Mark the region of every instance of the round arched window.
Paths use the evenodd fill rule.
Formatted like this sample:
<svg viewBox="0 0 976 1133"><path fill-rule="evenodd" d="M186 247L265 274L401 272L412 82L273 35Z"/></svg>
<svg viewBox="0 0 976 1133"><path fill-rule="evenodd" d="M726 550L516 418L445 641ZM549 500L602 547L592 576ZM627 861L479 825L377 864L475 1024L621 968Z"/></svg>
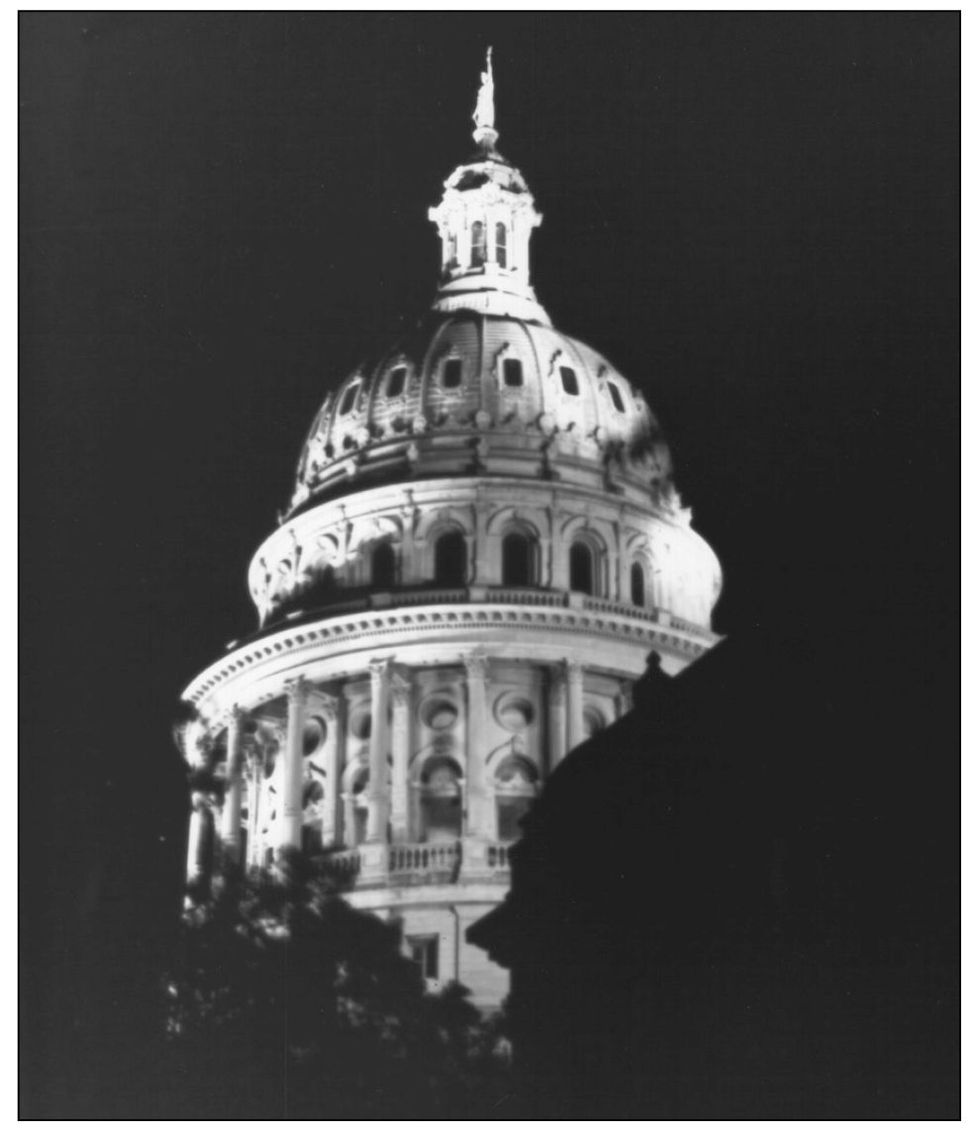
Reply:
<svg viewBox="0 0 976 1133"><path fill-rule="evenodd" d="M534 586L534 545L529 536L521 532L510 532L504 536L502 543L502 581L504 585L517 586Z"/></svg>
<svg viewBox="0 0 976 1133"><path fill-rule="evenodd" d="M593 553L590 547L585 543L578 541L573 543L570 549L569 561L570 589L592 595L594 591L594 570Z"/></svg>
<svg viewBox="0 0 976 1133"><path fill-rule="evenodd" d="M633 605L643 607L645 604L645 580L643 566L638 562L634 562L631 567L630 577L631 593L631 601Z"/></svg>
<svg viewBox="0 0 976 1133"><path fill-rule="evenodd" d="M457 530L450 530L441 535L436 541L434 551L434 575L436 584L447 586L464 586L467 580L467 545L463 534Z"/></svg>
<svg viewBox="0 0 976 1133"><path fill-rule="evenodd" d="M390 543L384 542L376 546L372 552L371 567L371 580L374 588L383 589L392 588L395 584L396 565L394 549Z"/></svg>

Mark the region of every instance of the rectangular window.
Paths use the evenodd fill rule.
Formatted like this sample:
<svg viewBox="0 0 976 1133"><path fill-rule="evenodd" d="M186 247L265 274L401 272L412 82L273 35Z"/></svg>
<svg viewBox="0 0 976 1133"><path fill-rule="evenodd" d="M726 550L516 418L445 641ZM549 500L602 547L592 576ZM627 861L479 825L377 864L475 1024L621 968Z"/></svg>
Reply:
<svg viewBox="0 0 976 1133"><path fill-rule="evenodd" d="M579 388L576 373L572 368L565 366L560 366L560 374L563 388L566 393L575 396L579 395Z"/></svg>
<svg viewBox="0 0 976 1133"><path fill-rule="evenodd" d="M406 367L400 365L391 372L387 387L387 396L391 398L400 396L403 392L405 384L407 372Z"/></svg>
<svg viewBox="0 0 976 1133"><path fill-rule="evenodd" d="M406 936L407 949L411 959L418 965L422 978L432 980L439 979L439 938L438 934Z"/></svg>
<svg viewBox="0 0 976 1133"><path fill-rule="evenodd" d="M624 412L625 408L621 395L617 386L612 382L608 382L607 386L614 408L619 412Z"/></svg>
<svg viewBox="0 0 976 1133"><path fill-rule="evenodd" d="M347 388L343 397L339 410L340 415L348 414L353 408L359 388L359 384L354 384Z"/></svg>
<svg viewBox="0 0 976 1133"><path fill-rule="evenodd" d="M503 359L503 378L505 386L514 387L521 387L523 384L523 378L522 365L520 359L509 358Z"/></svg>
<svg viewBox="0 0 976 1133"><path fill-rule="evenodd" d="M460 359L452 358L445 361L442 374L442 384L444 388L456 388L460 386L462 375L462 364Z"/></svg>

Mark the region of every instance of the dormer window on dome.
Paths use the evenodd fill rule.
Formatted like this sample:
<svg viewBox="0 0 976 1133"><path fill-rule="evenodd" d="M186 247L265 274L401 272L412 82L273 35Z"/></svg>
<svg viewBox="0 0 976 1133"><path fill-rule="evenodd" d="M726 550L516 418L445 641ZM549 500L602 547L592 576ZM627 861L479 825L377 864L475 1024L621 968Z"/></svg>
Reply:
<svg viewBox="0 0 976 1133"><path fill-rule="evenodd" d="M346 390L343 396L338 412L340 416L348 415L353 409L360 387L359 383L352 383Z"/></svg>
<svg viewBox="0 0 976 1133"><path fill-rule="evenodd" d="M566 366L560 366L559 369L562 386L564 391L571 396L579 396L579 386L576 373L573 368Z"/></svg>
<svg viewBox="0 0 976 1133"><path fill-rule="evenodd" d="M457 388L461 385L462 379L462 362L460 358L449 358L444 362L441 377L441 383L444 389L449 389Z"/></svg>

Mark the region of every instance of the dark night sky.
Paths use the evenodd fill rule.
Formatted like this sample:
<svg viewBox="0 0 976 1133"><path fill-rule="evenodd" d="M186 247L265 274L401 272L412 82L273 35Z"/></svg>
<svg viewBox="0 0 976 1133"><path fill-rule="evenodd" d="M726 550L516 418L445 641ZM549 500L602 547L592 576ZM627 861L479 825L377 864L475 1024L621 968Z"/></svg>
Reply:
<svg viewBox="0 0 976 1133"><path fill-rule="evenodd" d="M177 910L186 796L169 728L184 683L255 622L245 586L246 563L286 502L303 434L326 391L365 353L422 312L433 294L439 249L426 213L451 170L471 153L471 116L485 45L494 44L500 148L525 174L546 220L534 238L534 285L558 327L598 348L646 393L671 438L679 488L727 571L716 628L729 634L819 611L825 634L836 610L876 628L877 652L919 688L956 682L958 375L958 13L708 13L589 15L33 13L21 14L21 590L22 946L25 951L25 1033L41 1073L54 1057L56 1031L96 1016L103 988L117 998L147 974ZM840 660L840 679L855 679L853 662Z"/></svg>

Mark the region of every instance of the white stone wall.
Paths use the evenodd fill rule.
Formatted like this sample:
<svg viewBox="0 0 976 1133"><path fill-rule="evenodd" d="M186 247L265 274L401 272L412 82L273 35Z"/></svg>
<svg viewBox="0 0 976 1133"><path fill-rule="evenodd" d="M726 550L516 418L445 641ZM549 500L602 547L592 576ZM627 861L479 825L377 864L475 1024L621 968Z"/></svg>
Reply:
<svg viewBox="0 0 976 1133"><path fill-rule="evenodd" d="M580 539L592 547L595 570L593 597L631 604L631 567L636 563L644 574L644 608L661 610L707 630L721 586L721 572L714 553L689 525L686 518L581 487L522 480L505 481L487 477L389 486L360 492L320 506L294 518L266 540L251 563L248 585L263 625L286 603L313 609L326 603L316 600L316 586L325 571L331 572L336 589L327 601L341 603L344 593L372 586L371 559L379 543L390 543L396 559L397 587L434 586L434 551L439 536L453 529L466 539L468 559L466 586L502 586L502 540L508 531L522 530L538 544L537 587L568 591L570 545Z"/></svg>

